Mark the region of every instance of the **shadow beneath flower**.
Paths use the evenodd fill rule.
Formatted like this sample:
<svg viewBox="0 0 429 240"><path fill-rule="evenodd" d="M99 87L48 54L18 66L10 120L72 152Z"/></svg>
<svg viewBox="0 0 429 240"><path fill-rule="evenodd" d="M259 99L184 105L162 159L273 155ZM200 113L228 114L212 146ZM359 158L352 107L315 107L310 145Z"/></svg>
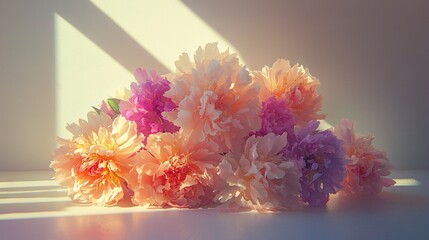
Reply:
<svg viewBox="0 0 429 240"><path fill-rule="evenodd" d="M352 198L342 197L338 197L338 199L334 199L333 202L328 205L328 210L335 212L375 212L396 211L407 210L405 211L414 210L419 210L423 208L427 208L429 205L429 197L427 196L405 193L387 192L383 192L377 196L369 197L356 197Z"/></svg>
<svg viewBox="0 0 429 240"><path fill-rule="evenodd" d="M123 208L135 207L136 205L132 203L131 199L129 198L125 198L121 200L114 206L118 207Z"/></svg>

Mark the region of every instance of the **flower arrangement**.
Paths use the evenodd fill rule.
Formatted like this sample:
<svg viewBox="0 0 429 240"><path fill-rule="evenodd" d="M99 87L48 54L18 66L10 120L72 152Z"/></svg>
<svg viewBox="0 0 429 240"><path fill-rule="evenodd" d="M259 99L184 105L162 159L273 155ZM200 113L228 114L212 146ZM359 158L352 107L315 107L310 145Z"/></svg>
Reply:
<svg viewBox="0 0 429 240"><path fill-rule="evenodd" d="M73 134L70 139L59 139L59 148L55 150L50 167L55 171L55 177L61 185L67 187L70 198L75 201L101 206L111 206L128 199L134 204L146 207L170 207L189 208L214 207L236 210L276 211L299 208L305 206L325 206L331 195L340 192L348 196L373 195L394 184L393 180L388 178L390 167L386 154L372 146L373 137L358 135L355 131L353 121L345 119L332 129L319 130L319 121L326 116L320 113L322 98L317 92L320 82L299 64L292 66L287 60L279 59L270 67L265 67L260 71L251 71L241 64L237 55L228 51L220 52L215 42L197 50L192 61L185 52L176 63L177 72L163 76L139 68L135 72L136 81L117 98L109 98L89 112L86 120L81 120L66 127Z"/></svg>

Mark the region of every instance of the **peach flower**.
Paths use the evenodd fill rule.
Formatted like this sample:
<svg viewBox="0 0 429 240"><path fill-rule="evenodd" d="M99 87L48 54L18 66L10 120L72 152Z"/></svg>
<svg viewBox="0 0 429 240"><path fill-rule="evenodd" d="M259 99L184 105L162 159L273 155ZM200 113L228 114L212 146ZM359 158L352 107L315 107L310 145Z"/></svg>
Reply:
<svg viewBox="0 0 429 240"><path fill-rule="evenodd" d="M337 127L335 127L334 132L338 137L344 141L344 148L346 156L349 162L346 166L347 175L342 184L343 188L342 192L351 195L373 195L381 192L383 187L388 187L394 185L395 181L389 178L390 170L391 167L385 152L379 150L373 147L372 144L374 137L369 135L365 136L356 134L353 121L346 119L342 119Z"/></svg>
<svg viewBox="0 0 429 240"><path fill-rule="evenodd" d="M270 97L274 96L287 102L287 106L292 113L297 124L302 127L311 120L316 120L324 118L325 116L318 113L321 108L322 98L316 91L319 85L320 85L319 80L312 76L310 74L304 67L297 64L292 67L289 62L283 59L279 59L274 62L271 68L267 66L262 69L262 71L256 71L252 72L255 81L261 84L261 90L258 95L261 101L267 101Z"/></svg>
<svg viewBox="0 0 429 240"><path fill-rule="evenodd" d="M72 200L102 206L111 205L115 204L124 197L124 192L127 191L123 176L130 171L129 165L135 160L134 156L137 151L143 147L142 141L144 136L137 134L135 123L131 122L120 116L113 120L111 117L104 113L89 112L87 121L81 119L78 124L74 123L66 127L74 136L70 139L59 139L61 146L54 152L52 161L50 167L54 169L56 178L60 184L68 188L68 193Z"/></svg>
<svg viewBox="0 0 429 240"><path fill-rule="evenodd" d="M237 139L247 136L250 132L259 130L261 126L260 113L261 105L256 97L260 86L252 80L249 73L239 61L235 54L230 54L228 50L220 53L216 43L206 44L204 49L200 47L194 57L194 64L186 53L182 54L176 64L178 71L171 79L171 89L165 93L166 97L171 98L178 108L170 112L164 112L163 116L176 125L182 128L186 138L198 141L208 139L217 143L222 151L226 151L231 147L231 143Z"/></svg>
<svg viewBox="0 0 429 240"><path fill-rule="evenodd" d="M222 161L219 166L219 175L226 183L216 198L223 206L235 210L243 208L248 209L255 209L259 211L269 211L294 208L300 205L300 201L299 197L300 187L299 179L301 176L301 172L298 166L297 162L286 160L282 158L282 151L287 143L287 138L286 133L280 136L270 133L262 137L257 137L253 136L241 144L237 144L232 151L224 156Z"/></svg>
<svg viewBox="0 0 429 240"><path fill-rule="evenodd" d="M197 207L206 205L212 202L213 195L214 195L212 186L216 175L216 167L220 161L220 156L218 152L218 146L212 142L200 142L193 144L183 138L181 132L174 133L158 133L150 135L147 139L146 149L139 152L137 156L140 160L131 171L130 175L131 179L136 179L136 181L129 181L131 187L134 192L133 202L142 206L175 207Z"/></svg>

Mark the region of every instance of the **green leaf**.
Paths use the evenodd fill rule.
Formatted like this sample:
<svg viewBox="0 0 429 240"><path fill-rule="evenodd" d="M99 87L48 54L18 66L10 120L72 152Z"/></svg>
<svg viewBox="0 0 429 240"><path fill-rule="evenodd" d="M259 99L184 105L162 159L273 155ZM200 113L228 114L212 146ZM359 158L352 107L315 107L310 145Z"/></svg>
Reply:
<svg viewBox="0 0 429 240"><path fill-rule="evenodd" d="M119 105L119 104L121 100L119 99L114 98L110 98L106 100L108 101L107 102L111 108L116 114L120 114Z"/></svg>
<svg viewBox="0 0 429 240"><path fill-rule="evenodd" d="M102 111L98 108L93 106L92 107L97 113L98 114L102 113L100 112Z"/></svg>

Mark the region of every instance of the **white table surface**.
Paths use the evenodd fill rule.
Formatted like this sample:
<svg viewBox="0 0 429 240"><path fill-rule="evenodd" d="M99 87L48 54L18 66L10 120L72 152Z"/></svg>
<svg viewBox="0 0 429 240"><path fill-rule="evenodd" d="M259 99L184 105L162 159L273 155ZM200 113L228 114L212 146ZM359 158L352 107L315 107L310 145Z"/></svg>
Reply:
<svg viewBox="0 0 429 240"><path fill-rule="evenodd" d="M0 172L0 239L171 239L316 239L429 239L429 171L397 171L392 174L393 178L410 180L400 180L401 185L412 185L410 186L397 186L387 189L375 199L345 200L334 196L326 208L321 209L307 208L300 211L269 214L260 214L252 212L222 212L216 209L182 210L176 209L148 210L137 207L121 207L101 208L74 204L67 198L65 190L58 187L55 181L51 180L52 172Z"/></svg>

